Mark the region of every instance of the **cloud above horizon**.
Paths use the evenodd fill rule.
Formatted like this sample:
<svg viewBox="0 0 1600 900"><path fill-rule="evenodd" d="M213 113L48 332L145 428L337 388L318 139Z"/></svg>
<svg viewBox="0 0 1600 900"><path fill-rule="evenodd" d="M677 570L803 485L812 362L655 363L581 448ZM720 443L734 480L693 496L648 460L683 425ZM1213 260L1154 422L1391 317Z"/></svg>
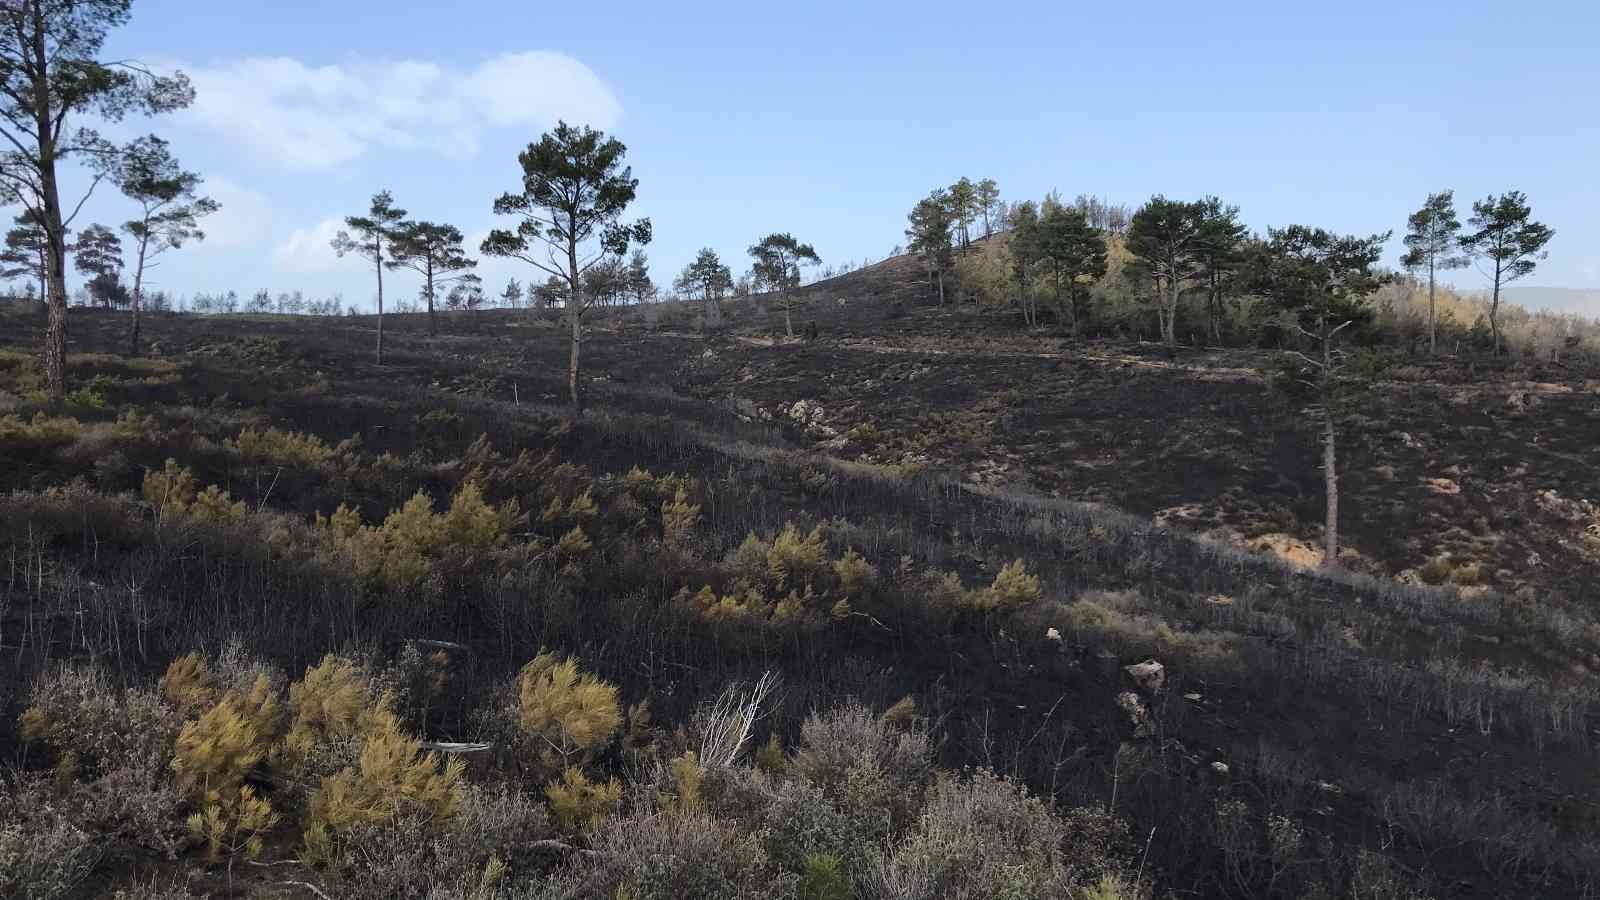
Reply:
<svg viewBox="0 0 1600 900"><path fill-rule="evenodd" d="M474 155L487 129L520 125L547 127L562 119L607 130L621 117L621 105L608 86L582 62L559 52L534 51L493 56L466 70L420 60L358 60L314 67L292 57L253 57L204 65L182 65L197 89L195 105L177 115L267 161L296 169L324 169L348 163L378 149L434 152L457 159Z"/></svg>

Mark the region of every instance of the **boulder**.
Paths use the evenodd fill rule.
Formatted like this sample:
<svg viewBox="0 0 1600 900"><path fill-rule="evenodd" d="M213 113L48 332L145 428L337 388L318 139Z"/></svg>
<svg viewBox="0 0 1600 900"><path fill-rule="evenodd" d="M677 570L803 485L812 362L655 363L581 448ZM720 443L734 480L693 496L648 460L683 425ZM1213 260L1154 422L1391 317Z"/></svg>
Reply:
<svg viewBox="0 0 1600 900"><path fill-rule="evenodd" d="M1165 668L1161 663L1152 659L1124 667L1123 670L1138 688L1147 692L1155 692L1161 690L1165 683Z"/></svg>

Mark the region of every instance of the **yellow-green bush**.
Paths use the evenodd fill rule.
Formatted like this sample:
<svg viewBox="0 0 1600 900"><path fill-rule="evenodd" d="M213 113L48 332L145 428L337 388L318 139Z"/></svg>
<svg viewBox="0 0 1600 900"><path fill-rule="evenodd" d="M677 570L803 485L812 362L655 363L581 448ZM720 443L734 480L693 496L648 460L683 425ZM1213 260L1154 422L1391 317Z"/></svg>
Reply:
<svg viewBox="0 0 1600 900"><path fill-rule="evenodd" d="M15 415L0 416L0 444L18 446L43 447L57 447L72 443L82 431L82 424L76 418L50 416L42 412L36 412L31 419L26 421Z"/></svg>
<svg viewBox="0 0 1600 900"><path fill-rule="evenodd" d="M668 762L668 791L663 798L664 805L669 809L684 811L698 808L703 800L703 785L705 772L694 751L686 751Z"/></svg>
<svg viewBox="0 0 1600 900"><path fill-rule="evenodd" d="M522 669L517 679L517 724L528 742L535 760L548 771L583 763L594 752L608 743L619 728L621 720L617 687L595 676L581 671L576 659L559 657L549 652L540 654Z"/></svg>
<svg viewBox="0 0 1600 900"><path fill-rule="evenodd" d="M570 561L578 559L586 554L592 549L593 545L581 526L575 526L560 539L555 547L555 552L559 559Z"/></svg>
<svg viewBox="0 0 1600 900"><path fill-rule="evenodd" d="M671 500L664 502L661 507L663 543L670 547L682 547L687 545L699 521L702 506L689 503L688 493L680 485L675 492Z"/></svg>
<svg viewBox="0 0 1600 900"><path fill-rule="evenodd" d="M467 482L455 494L450 507L439 522L439 530L444 541L450 546L480 550L503 546L509 533L523 518L519 505L514 499L496 508L485 502L481 491L475 483Z"/></svg>
<svg viewBox="0 0 1600 900"><path fill-rule="evenodd" d="M242 501L234 502L229 493L222 490L216 485L211 485L195 496L186 511L191 518L198 522L213 524L230 524L240 521L246 514L246 506Z"/></svg>
<svg viewBox="0 0 1600 900"><path fill-rule="evenodd" d="M449 819L458 809L465 764L457 757L440 764L439 754L422 752L420 742L391 723L367 737L358 764L324 777L309 803L304 834L305 857L312 862L329 862L339 858L341 832L356 826L382 823L407 815L418 815L426 822L439 823Z"/></svg>
<svg viewBox="0 0 1600 900"><path fill-rule="evenodd" d="M315 525L333 535L333 546L345 567L362 579L379 582L395 590L417 584L433 572L436 561L457 555L490 552L506 545L511 529L524 519L519 505L515 499L495 507L487 503L477 485L468 481L453 496L450 508L442 514L435 513L432 499L421 489L399 509L391 512L380 526L363 526L359 513L342 504L330 517L316 516Z"/></svg>
<svg viewBox="0 0 1600 900"><path fill-rule="evenodd" d="M822 528L818 526L804 536L794 524L790 522L775 538L767 555L767 574L780 587L790 584L799 584L808 580L822 568L825 558L825 542Z"/></svg>
<svg viewBox="0 0 1600 900"><path fill-rule="evenodd" d="M143 499L154 507L159 518L169 513L182 513L195 498L198 488L198 484L192 472L185 467L179 466L176 460L168 458L162 471L148 471L143 481L142 491Z"/></svg>
<svg viewBox="0 0 1600 900"><path fill-rule="evenodd" d="M217 681L204 654L193 652L171 661L159 683L161 693L185 719L214 704L218 698L218 688Z"/></svg>
<svg viewBox="0 0 1600 900"><path fill-rule="evenodd" d="M1041 587L1038 577L1027 573L1025 564L1020 558L1002 567L987 591L974 595L974 604L977 608L1011 610L1036 601L1041 597Z"/></svg>
<svg viewBox="0 0 1600 900"><path fill-rule="evenodd" d="M246 514L246 506L242 501L234 502L229 494L214 484L198 491L198 482L192 471L169 458L161 471L148 471L143 481L142 494L145 500L155 508L158 518L164 520L176 515L185 514L197 521L212 524L229 524L241 520Z"/></svg>
<svg viewBox="0 0 1600 900"><path fill-rule="evenodd" d="M856 596L876 579L877 573L873 566L853 549L848 549L844 555L833 563L833 570L839 581L840 588L846 596Z"/></svg>
<svg viewBox="0 0 1600 900"><path fill-rule="evenodd" d="M334 450L318 437L298 432L284 431L270 427L262 432L248 427L241 431L237 439L227 441L225 446L237 452L246 463L303 468L316 468L333 456Z"/></svg>
<svg viewBox="0 0 1600 900"><path fill-rule="evenodd" d="M560 829L568 834L595 830L619 809L622 797L622 784L613 778L601 783L591 781L577 767L567 767L560 778L545 785L544 791L552 816Z"/></svg>
<svg viewBox="0 0 1600 900"><path fill-rule="evenodd" d="M249 785L241 785L235 793L217 797L217 802L209 802L189 817L186 824L190 835L205 842L209 861L216 863L226 856L241 854L253 859L259 856L264 846L263 836L276 827L282 818L274 812L269 801L256 795Z"/></svg>
<svg viewBox="0 0 1600 900"><path fill-rule="evenodd" d="M208 803L222 803L234 796L247 774L266 758L277 735L280 713L278 699L267 677L263 674L247 694L230 689L217 703L198 718L184 724L175 741L171 765L181 790Z"/></svg>
<svg viewBox="0 0 1600 900"><path fill-rule="evenodd" d="M351 660L329 653L317 665L307 668L303 678L289 687L287 730L276 756L280 764L292 769L304 767L320 747L334 741L348 741L392 730L397 725L389 697L376 691L368 675Z"/></svg>

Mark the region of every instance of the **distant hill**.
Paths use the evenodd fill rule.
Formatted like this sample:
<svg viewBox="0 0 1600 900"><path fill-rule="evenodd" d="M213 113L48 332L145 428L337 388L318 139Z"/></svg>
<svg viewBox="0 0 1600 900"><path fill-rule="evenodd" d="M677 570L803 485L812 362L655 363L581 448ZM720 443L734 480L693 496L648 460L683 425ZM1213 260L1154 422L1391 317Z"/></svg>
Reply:
<svg viewBox="0 0 1600 900"><path fill-rule="evenodd" d="M1573 313L1590 318L1600 319L1600 288L1572 288L1525 286L1513 286L1502 290L1502 301L1527 308L1530 312L1542 310L1560 313ZM1478 289L1464 292L1469 296L1488 296L1488 290Z"/></svg>

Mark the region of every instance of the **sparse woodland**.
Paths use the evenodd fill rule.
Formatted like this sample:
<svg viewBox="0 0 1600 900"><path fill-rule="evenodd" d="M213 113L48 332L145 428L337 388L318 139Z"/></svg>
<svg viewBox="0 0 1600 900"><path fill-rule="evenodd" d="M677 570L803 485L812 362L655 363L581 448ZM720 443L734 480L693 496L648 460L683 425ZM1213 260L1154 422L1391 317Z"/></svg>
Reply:
<svg viewBox="0 0 1600 900"><path fill-rule="evenodd" d="M861 269L833 266L788 231L760 238L741 277L708 247L660 294L648 270L652 222L628 217L638 183L615 136L562 122L518 156L518 187L484 204L504 220L477 248L382 189L333 243L371 263L376 314L296 293L176 297L145 290L151 260L198 240L217 205L158 137L123 146L63 123L181 109L194 98L186 79L98 58L107 34L130 16L127 0L25 0L0 9L2 198L22 207L0 260L33 296L0 314L0 897L729 898L802 900L1590 897L1600 890L1600 508L1586 496L1600 411L1600 324L1508 306L1501 288L1534 271L1552 234L1516 190L1474 202L1463 226L1450 192L1432 194L1406 224L1404 274L1379 266L1385 239L1290 224L1255 236L1221 198L1004 202L996 180L963 178L914 203L903 253ZM76 157L131 203L126 225L74 224L53 170ZM527 262L527 277L486 296L472 252ZM1463 297L1440 280L1472 259L1492 275L1488 300ZM64 267L70 254L89 303L69 308ZM392 299L398 271L423 281L418 302Z"/></svg>

